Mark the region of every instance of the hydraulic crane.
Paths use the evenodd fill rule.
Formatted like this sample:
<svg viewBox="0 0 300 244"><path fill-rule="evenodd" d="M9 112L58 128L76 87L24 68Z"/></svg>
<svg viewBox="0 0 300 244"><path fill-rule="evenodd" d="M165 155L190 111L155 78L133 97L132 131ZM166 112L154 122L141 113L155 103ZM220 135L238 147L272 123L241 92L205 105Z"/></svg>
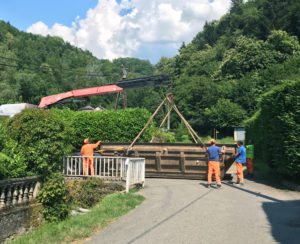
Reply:
<svg viewBox="0 0 300 244"><path fill-rule="evenodd" d="M154 87L152 86L170 85L171 81L168 76L164 74L159 74L161 75L157 75L132 79L124 79L114 84L105 85L97 87L87 88L74 90L63 93L47 96L42 98L38 107L40 108L44 108L52 105L65 99L76 97L86 97L90 96L107 94L112 93L118 93L117 103L121 92L125 92L128 90L147 88Z"/></svg>

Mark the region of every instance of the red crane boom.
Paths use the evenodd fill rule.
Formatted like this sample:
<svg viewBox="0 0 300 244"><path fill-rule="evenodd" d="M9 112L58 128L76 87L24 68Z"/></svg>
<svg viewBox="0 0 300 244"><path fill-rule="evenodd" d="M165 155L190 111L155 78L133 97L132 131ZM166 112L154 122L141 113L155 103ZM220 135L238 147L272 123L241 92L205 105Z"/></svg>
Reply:
<svg viewBox="0 0 300 244"><path fill-rule="evenodd" d="M83 97L96 95L100 95L110 93L115 93L123 91L123 88L120 87L116 85L106 85L104 86L96 87L80 89L67 92L53 95L45 97L42 98L40 103L38 107L43 108L49 105L56 103L61 100L72 97Z"/></svg>

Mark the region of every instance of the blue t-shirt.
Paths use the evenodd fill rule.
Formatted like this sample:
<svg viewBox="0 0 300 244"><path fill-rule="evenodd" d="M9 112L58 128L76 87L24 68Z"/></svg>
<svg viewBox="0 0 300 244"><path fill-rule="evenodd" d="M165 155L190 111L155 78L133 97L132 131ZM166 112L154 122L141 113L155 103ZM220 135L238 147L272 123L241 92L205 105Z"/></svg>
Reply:
<svg viewBox="0 0 300 244"><path fill-rule="evenodd" d="M239 155L236 159L235 161L239 163L244 163L242 164L246 163L246 147L245 149L244 145L243 145L239 147L238 151Z"/></svg>
<svg viewBox="0 0 300 244"><path fill-rule="evenodd" d="M207 153L209 154L209 161L219 161L219 153L221 152L221 148L217 146L211 146L207 149Z"/></svg>

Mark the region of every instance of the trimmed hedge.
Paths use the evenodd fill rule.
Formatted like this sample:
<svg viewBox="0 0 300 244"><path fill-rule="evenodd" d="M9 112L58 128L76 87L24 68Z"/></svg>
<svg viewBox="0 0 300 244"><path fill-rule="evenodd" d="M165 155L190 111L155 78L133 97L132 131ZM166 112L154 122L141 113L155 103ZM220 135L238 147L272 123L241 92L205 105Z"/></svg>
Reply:
<svg viewBox="0 0 300 244"><path fill-rule="evenodd" d="M8 121L7 126L7 135L9 139L16 142L16 150L14 150L14 154L8 156L22 155L26 166L27 175L33 174L41 176L44 180L48 175L48 177L53 173L61 170L62 163L64 154L68 154L72 151L72 147L70 144L70 127L54 113L48 110L31 109L29 110L25 110L18 114Z"/></svg>
<svg viewBox="0 0 300 244"><path fill-rule="evenodd" d="M64 155L69 154L75 148L79 149L82 146L84 138L90 138L91 143L99 140L107 142L131 142L137 136L148 120L151 115L146 109L131 109L115 111L83 112L75 112L68 109L59 110L57 109L48 110L32 109L30 110L25 110L7 121L7 123L0 124L0 179L15 177L22 177L28 175L40 175L44 180L53 173L61 170ZM143 142L151 140L152 134L155 130L153 122L151 123L141 136L139 141Z"/></svg>
<svg viewBox="0 0 300 244"><path fill-rule="evenodd" d="M66 109L61 110L57 109L53 109L54 113L60 116L60 118L70 125L72 128L71 141L70 141L75 148L79 148L83 145L83 141L85 138L89 138L91 142L95 142L99 140L106 142L132 142L147 122L151 115L146 109L134 108L136 109L131 109L112 111L85 112L73 111ZM151 140L152 135L155 130L153 122L151 123L141 136L138 141L143 142L147 142Z"/></svg>
<svg viewBox="0 0 300 244"><path fill-rule="evenodd" d="M259 111L250 119L246 123L246 127L247 139L253 139L255 147L255 157L259 158L268 163L271 168L278 174L290 179L299 181L300 173L300 155L299 151L300 145L300 80L294 81L285 81L282 85L275 87L270 91L263 95L259 104Z"/></svg>

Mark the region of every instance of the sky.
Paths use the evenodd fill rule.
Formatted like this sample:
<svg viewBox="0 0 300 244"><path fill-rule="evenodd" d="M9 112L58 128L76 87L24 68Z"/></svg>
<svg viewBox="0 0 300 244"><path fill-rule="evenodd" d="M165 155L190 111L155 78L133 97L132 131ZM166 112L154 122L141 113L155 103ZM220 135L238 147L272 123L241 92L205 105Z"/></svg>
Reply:
<svg viewBox="0 0 300 244"><path fill-rule="evenodd" d="M229 10L231 0L25 0L0 0L0 20L9 21L11 25L23 31L43 35L58 36L73 45L89 51L98 58L112 60L121 57L131 57L149 60L152 64L156 64L162 56L169 57L175 56L183 42L188 43L202 30L206 21L217 20Z"/></svg>

